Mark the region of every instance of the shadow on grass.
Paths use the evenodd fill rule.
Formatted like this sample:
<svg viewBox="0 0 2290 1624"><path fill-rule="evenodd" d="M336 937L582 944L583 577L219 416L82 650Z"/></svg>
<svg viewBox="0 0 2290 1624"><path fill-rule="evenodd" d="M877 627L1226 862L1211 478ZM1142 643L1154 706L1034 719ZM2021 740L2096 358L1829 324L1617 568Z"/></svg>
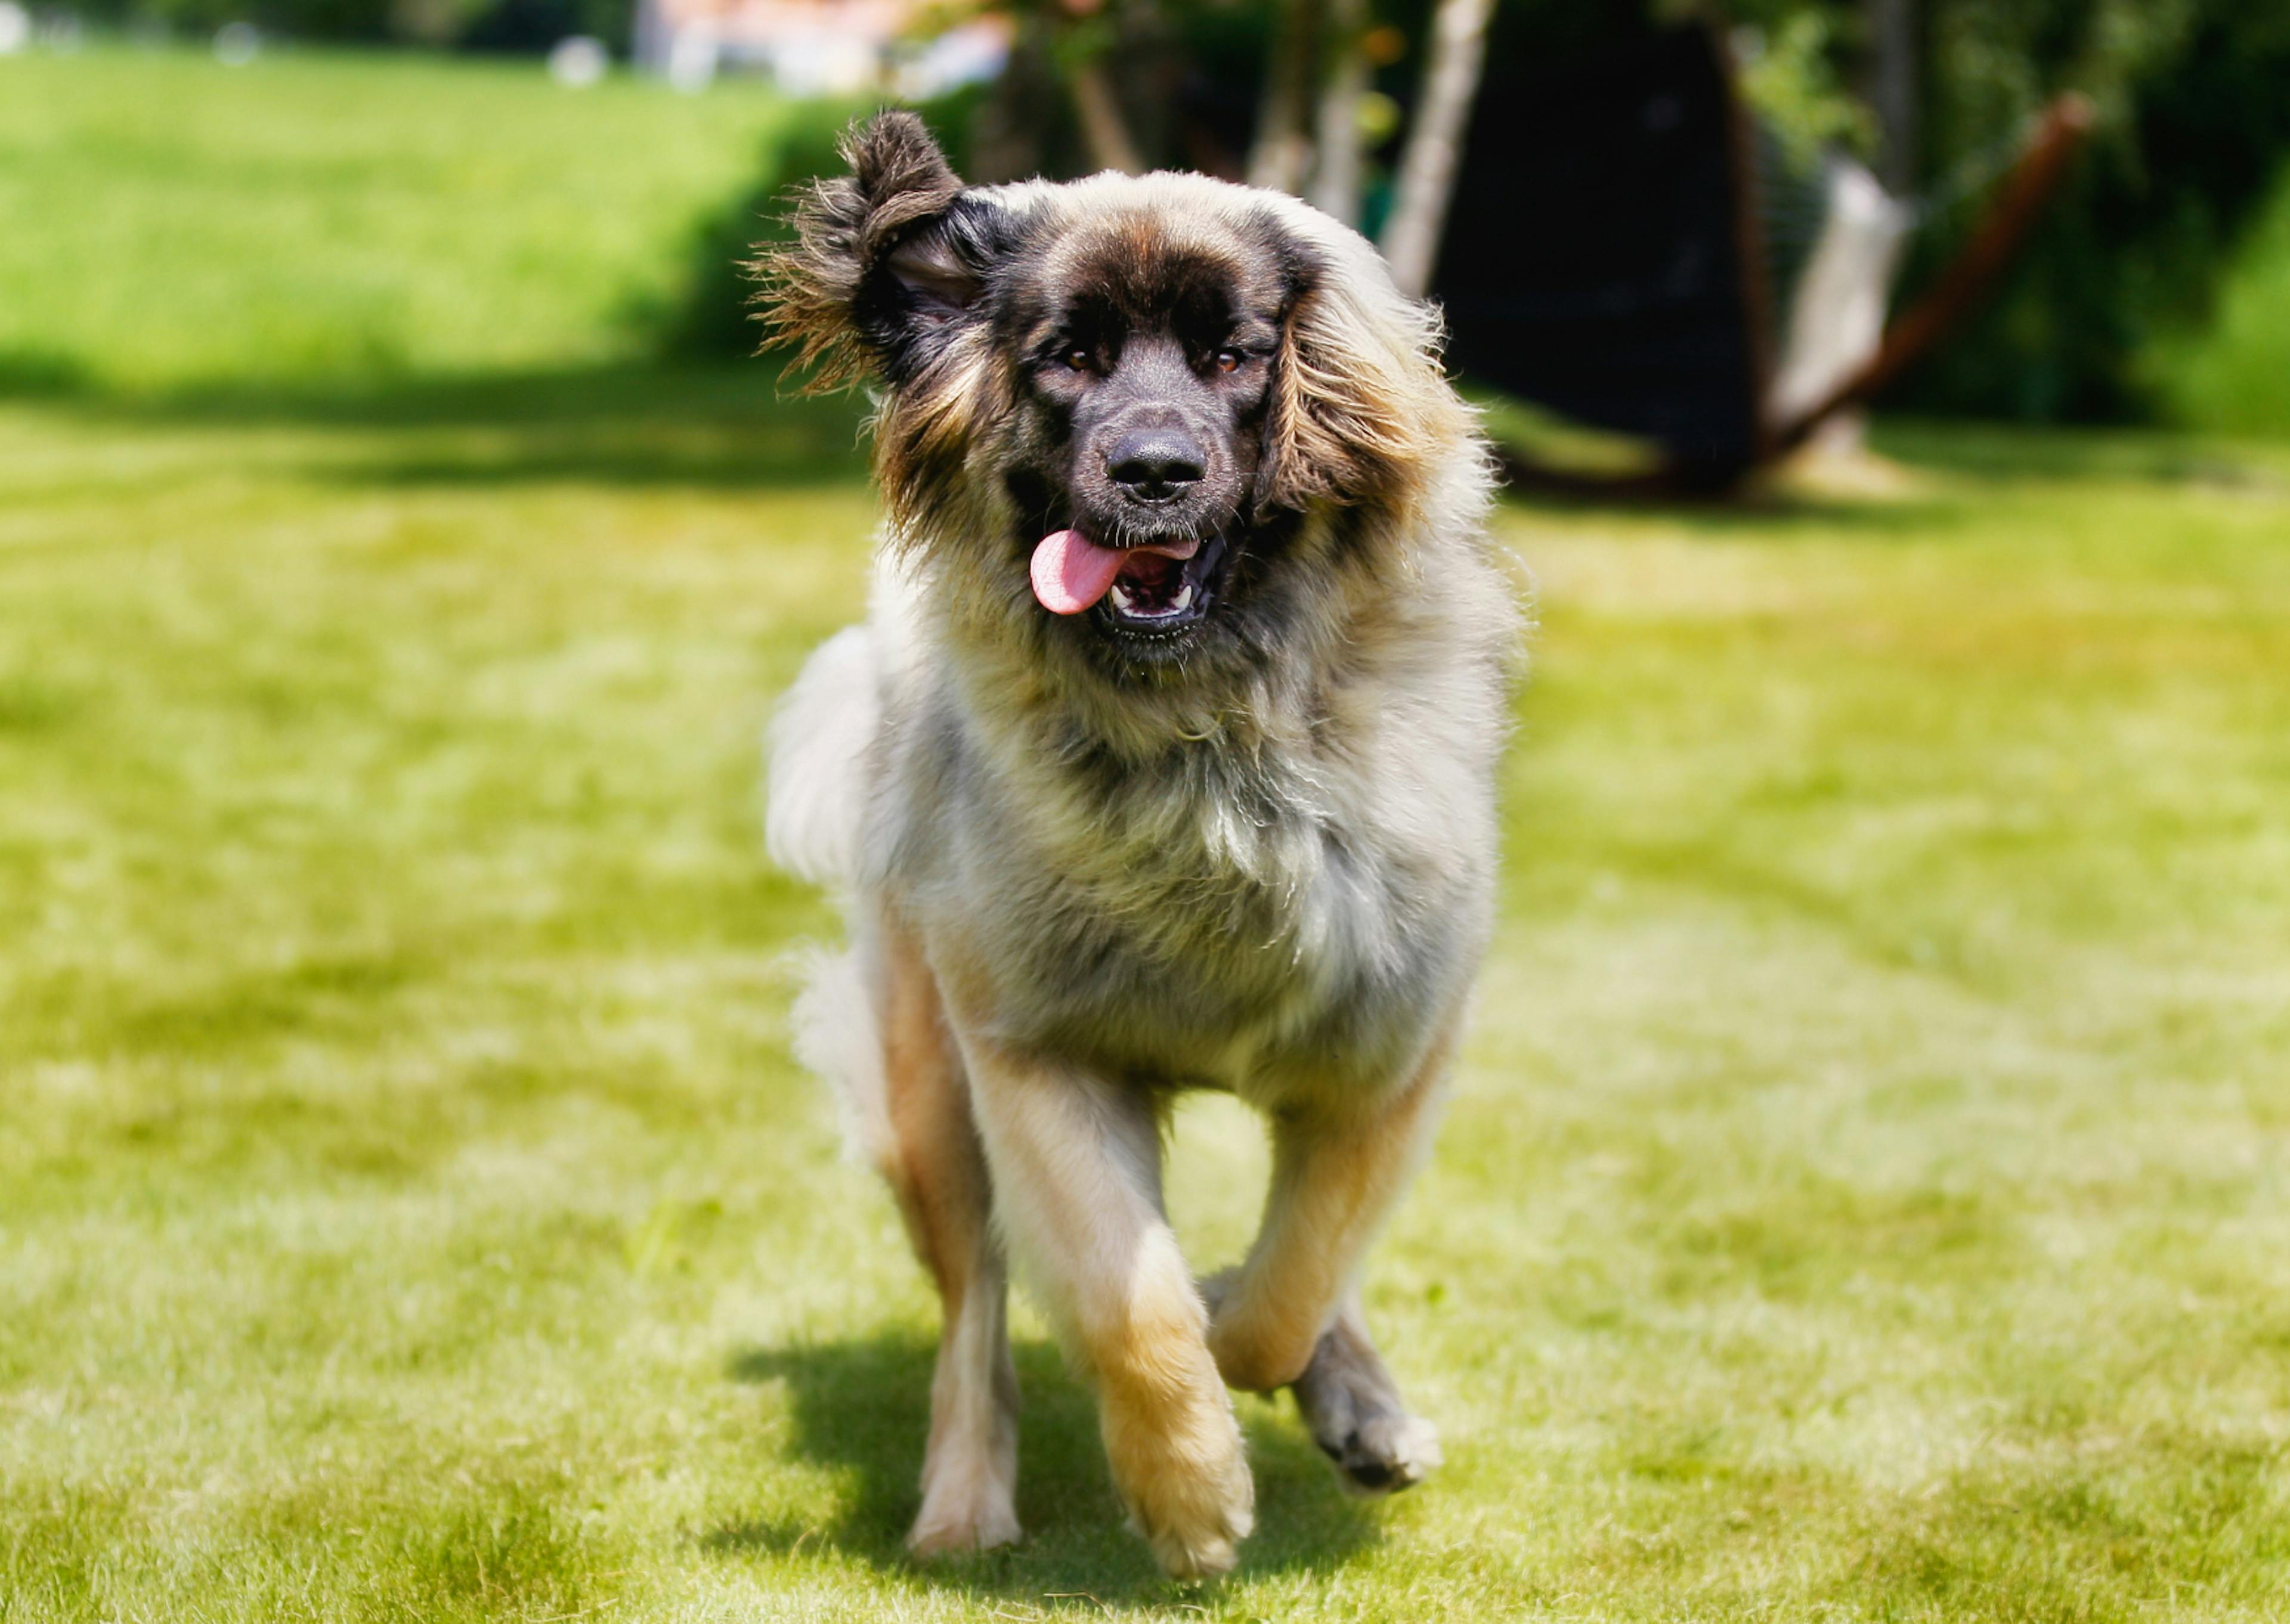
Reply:
<svg viewBox="0 0 2290 1624"><path fill-rule="evenodd" d="M864 476L868 461L861 431L864 404L850 396L802 397L785 394L776 358L715 364L633 364L348 381L225 382L147 394L112 388L43 356L0 356L0 401L21 401L104 426L156 430L296 432L316 436L311 471L340 483L412 486L565 482L732 489L811 485Z"/></svg>
<svg viewBox="0 0 2290 1624"><path fill-rule="evenodd" d="M2290 449L2254 441L2230 442L2150 428L2046 428L1991 422L1886 419L1878 420L1872 441L1878 455L1910 475L1909 488L1859 493L1828 492L1783 472L1704 493L1662 488L1597 490L1522 483L1509 491L1509 500L1525 508L1572 513L1601 511L1689 517L1701 539L1721 540L1738 532L1765 541L1804 532L1925 539L1984 511L1996 488L2100 482L2166 490L2204 489L2277 499L2290 492Z"/></svg>
<svg viewBox="0 0 2290 1624"><path fill-rule="evenodd" d="M119 428L203 431L300 431L319 439L309 458L315 474L343 483L409 486L576 483L733 489L813 485L864 476L863 404L852 396L800 397L785 392L781 356L711 362L636 361L537 371L220 381L148 392L115 387L60 351L0 348L0 399ZM2156 433L2047 430L2003 425L1883 420L1875 435L1878 451L1909 467L1978 484L2101 479L2158 485L2230 488L2272 495L2290 488L2290 453ZM1613 501L1522 491L1512 500L1561 509L1619 507L1689 513L1704 533L1723 537L1729 528L1922 536L1979 498L1966 491L1862 500L1758 486L1722 500Z"/></svg>
<svg viewBox="0 0 2290 1624"><path fill-rule="evenodd" d="M112 428L201 432L298 433L314 442L304 458L314 476L343 484L411 487L572 483L738 490L815 485L865 476L864 403L853 396L802 397L787 392L779 355L717 362L637 361L539 371L221 381L146 392L113 386L60 352L0 349L0 399ZM1878 450L1908 467L1974 484L2102 479L2134 484L2245 490L2270 496L2290 489L2290 454L2149 432L2053 431L1998 425L1891 420L1878 424ZM1723 498L1618 500L1521 490L1509 499L1526 508L1627 509L1689 514L1702 534L1721 538L1736 528L1766 538L1798 530L1888 536L1926 535L1981 499L1965 489L1861 499L1755 485Z"/></svg>
<svg viewBox="0 0 2290 1624"><path fill-rule="evenodd" d="M1690 520L1696 540L1726 540L1737 534L1766 542L1800 533L1856 534L1878 540L1926 538L1964 510L1962 500L1947 495L1894 495L1878 498L1829 497L1761 485L1719 496L1633 497L1603 500L1533 491L1506 492L1506 502L1525 510L1571 515L1609 513Z"/></svg>
<svg viewBox="0 0 2290 1624"><path fill-rule="evenodd" d="M2290 485L2290 458L2278 446L2238 443L2154 428L2066 428L1913 419L1890 419L1878 421L1872 438L1878 452L1907 466L1983 482L2095 480L2179 487L2194 486L2276 495Z"/></svg>
<svg viewBox="0 0 2290 1624"><path fill-rule="evenodd" d="M921 1566L907 1558L902 1540L919 1504L918 1476L927 1428L933 1346L911 1335L887 1333L848 1341L741 1351L729 1364L730 1379L743 1383L784 1383L799 1454L848 1473L853 1490L831 1523L729 1520L701 1536L704 1548L724 1556L786 1556L822 1548L927 1583L1007 1596L1072 1595L1104 1601L1165 1598L1169 1589L1141 1540L1125 1531L1103 1458L1093 1401L1049 1345L1021 1342L1015 1351L1023 1402L1017 1511L1028 1538L1015 1549ZM1380 1538L1372 1506L1347 1496L1287 1409L1243 1398L1241 1407L1257 1489L1257 1530L1243 1548L1240 1576L1335 1566Z"/></svg>

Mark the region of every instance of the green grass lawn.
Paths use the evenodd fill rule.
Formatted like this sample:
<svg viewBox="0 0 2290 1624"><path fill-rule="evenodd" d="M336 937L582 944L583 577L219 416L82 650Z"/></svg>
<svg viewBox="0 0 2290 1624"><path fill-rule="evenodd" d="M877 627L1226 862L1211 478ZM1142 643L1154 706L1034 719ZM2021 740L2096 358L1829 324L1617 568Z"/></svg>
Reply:
<svg viewBox="0 0 2290 1624"><path fill-rule="evenodd" d="M749 185L787 105L748 86L690 98L623 78L578 92L551 84L537 63L286 52L232 69L197 53L108 49L75 58L0 57L0 387L85 384L150 392L224 377L333 380L447 369L583 365L628 358L684 289L693 227Z"/></svg>
<svg viewBox="0 0 2290 1624"><path fill-rule="evenodd" d="M620 268L675 266L674 211L525 311L508 244L550 240L547 193L428 228L465 247L399 263L410 284L464 260L482 322L402 326L421 365L277 368L263 327L192 340L149 373L104 324L22 326L81 381L0 406L0 1620L292 1620L1852 1619L2038 1620L2290 1617L2290 457L2196 442L1894 428L1904 494L1687 514L1504 508L1498 524L1540 583L1533 673L1509 764L1503 917L1446 1133L1376 1258L1367 1300L1403 1382L1445 1432L1449 1467L1386 1505L1343 1500L1284 1402L1241 1401L1260 1484L1260 1531L1226 1582L1171 1587L1118 1524L1087 1400L1021 1312L1023 1548L936 1570L901 1560L921 1452L933 1310L885 1192L838 1161L828 1103L787 1054L788 950L831 918L761 859L757 732L810 644L858 612L870 515L845 407L775 404L770 369L668 373L616 361ZM1229 1260L1249 1232L1263 1154L1244 1114L1202 1100L1181 1122L1173 1199L1197 1263ZM324 135L309 75L402 75L411 116L481 82L544 123L557 92L488 70L318 61L244 81L245 115ZM84 256L51 268L1 231L0 260L52 309L174 298L151 267ZM629 134L728 121L722 192L742 185L749 104L621 90ZM54 108L149 65L95 54L0 63L0 126L26 84ZM123 212L171 173L81 145L84 192ZM219 68L167 58L151 96L196 104ZM598 158L607 213L652 195L639 169ZM332 264L331 227L281 252ZM181 167L201 187L228 164L200 147Z"/></svg>

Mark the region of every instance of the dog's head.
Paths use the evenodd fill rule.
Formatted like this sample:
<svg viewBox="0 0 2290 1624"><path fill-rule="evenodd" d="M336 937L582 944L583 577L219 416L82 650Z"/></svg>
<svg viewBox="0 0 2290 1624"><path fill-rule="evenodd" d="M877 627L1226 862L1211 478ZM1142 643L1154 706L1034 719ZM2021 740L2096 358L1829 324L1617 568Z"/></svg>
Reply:
<svg viewBox="0 0 2290 1624"><path fill-rule="evenodd" d="M1374 252L1353 233L1292 199L1190 175L1101 176L1072 183L966 188L915 116L886 112L845 140L852 175L817 182L797 205L795 243L760 260L774 321L825 385L878 377L877 465L900 540L933 553L968 548L989 601L1115 674L1210 667L1222 655L1267 656L1285 605L1317 595L1364 540L1397 533L1444 461L1476 454L1469 419L1440 373L1432 316L1397 292Z"/></svg>

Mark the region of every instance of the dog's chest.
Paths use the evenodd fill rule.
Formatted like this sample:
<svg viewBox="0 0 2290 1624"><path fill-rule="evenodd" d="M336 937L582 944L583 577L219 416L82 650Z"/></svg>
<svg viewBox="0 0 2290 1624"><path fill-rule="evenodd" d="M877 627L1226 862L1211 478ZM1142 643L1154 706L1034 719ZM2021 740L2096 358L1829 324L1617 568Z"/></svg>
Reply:
<svg viewBox="0 0 2290 1624"><path fill-rule="evenodd" d="M1261 759L1240 765L1204 755L1173 757L1162 772L1115 780L1069 772L969 786L977 798L949 869L946 899L965 910L959 933L989 961L1003 1021L1013 1035L1109 1071L1237 1088L1269 1070L1381 1072L1407 1046L1464 949L1457 851L1409 832L1449 828L1413 784L1383 782L1373 797L1326 763Z"/></svg>

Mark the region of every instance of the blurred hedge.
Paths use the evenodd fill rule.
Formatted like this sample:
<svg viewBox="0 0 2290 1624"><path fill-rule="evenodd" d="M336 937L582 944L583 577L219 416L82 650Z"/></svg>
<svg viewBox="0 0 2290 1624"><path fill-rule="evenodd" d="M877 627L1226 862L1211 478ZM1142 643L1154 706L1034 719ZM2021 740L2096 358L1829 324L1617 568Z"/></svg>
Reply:
<svg viewBox="0 0 2290 1624"><path fill-rule="evenodd" d="M755 353L764 336L753 303L755 285L746 268L758 244L786 241L789 191L812 177L842 172L837 144L840 132L866 108L856 103L827 101L793 104L784 122L765 142L755 180L742 196L698 224L686 256L691 268L685 300L661 321L663 348L672 356L698 359L731 358Z"/></svg>
<svg viewBox="0 0 2290 1624"><path fill-rule="evenodd" d="M231 22L250 22L274 36L306 40L452 45L475 50L540 52L571 34L598 36L616 52L626 52L635 11L630 0L84 0L76 9L94 22L199 36Z"/></svg>
<svg viewBox="0 0 2290 1624"><path fill-rule="evenodd" d="M1955 252L1977 218L1982 187L2028 119L2056 91L2076 87L2100 101L2104 126L2002 296L1973 328L1909 380L1895 401L1921 410L2048 420L2132 419L2167 414L2198 398L2264 399L2270 391L2226 385L2216 360L2201 385L2178 378L2220 315L2230 266L2248 262L2263 202L2290 157L2290 0L1918 0L1922 97L1918 194L1931 208L1908 272L1911 286ZM153 20L184 32L244 19L292 37L444 42L477 49L539 50L568 32L589 32L622 48L634 9L630 0L87 0L96 20ZM1109 56L1138 78L1127 99L1165 109L1178 79L1197 145L1156 152L1162 160L1199 164L1211 147L1229 157L1246 143L1269 1L1160 0L1157 6L1111 8L1154 18L1152 51L1122 45ZM777 211L774 196L793 179L834 166L833 133L854 109L843 106L794 112L746 196L707 222L695 238L691 299L663 318L669 343L681 353L746 354L755 341L736 262ZM1072 171L1079 148L1058 78L1066 45L1039 0L1024 0L1019 50L1009 82L939 119L973 177ZM1863 68L1865 0L1728 0L1727 17L1761 29L1771 48L1765 79L1808 130L1863 139L1869 123L1850 92ZM1564 57L1679 13L1685 0L1501 0L1489 46L1493 61ZM1399 28L1411 48L1377 75L1378 89L1405 103L1418 76L1431 0L1374 0L1375 17ZM2246 273L2232 296L2238 331L2270 330L2276 279Z"/></svg>
<svg viewBox="0 0 2290 1624"><path fill-rule="evenodd" d="M1969 55L1994 65L1991 76L1936 70L1928 91L1935 116L1926 184L1943 188L1950 174L1970 169L2048 92L2073 84L2098 96L2105 122L2001 300L1909 382L1899 401L1919 409L2039 420L2113 420L2167 416L2184 393L2169 376L2172 360L2216 321L2230 266L2260 224L2277 179L2290 180L2290 0L2156 0L2142 6L1959 0L1960 28L1980 39L1940 45ZM1967 203L1949 210L1920 239L1916 275L1958 243L1974 212Z"/></svg>
<svg viewBox="0 0 2290 1624"><path fill-rule="evenodd" d="M2284 174L2256 229L2249 234L2231 260L2209 322L2186 341L2163 343L2151 354L2153 381L2173 420L2196 428L2241 434L2290 433L2290 173Z"/></svg>

